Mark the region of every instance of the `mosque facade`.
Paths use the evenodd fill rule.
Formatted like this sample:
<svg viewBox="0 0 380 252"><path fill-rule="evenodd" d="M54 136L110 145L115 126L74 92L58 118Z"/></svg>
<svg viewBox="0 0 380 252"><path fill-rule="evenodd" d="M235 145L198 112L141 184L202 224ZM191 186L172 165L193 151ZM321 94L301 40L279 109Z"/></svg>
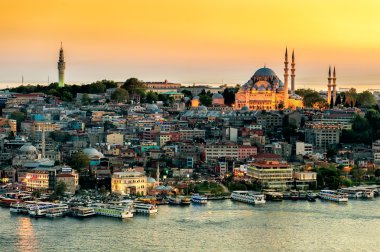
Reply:
<svg viewBox="0 0 380 252"><path fill-rule="evenodd" d="M295 61L294 50L292 53L292 61L290 65L291 88L289 93L288 81L289 77L289 68L288 53L286 48L284 66L284 83L271 68L264 67L257 70L247 83L244 84L235 95L235 102L234 107L237 109L247 108L250 110L266 110L289 109L303 108L303 101L301 97L295 94Z"/></svg>

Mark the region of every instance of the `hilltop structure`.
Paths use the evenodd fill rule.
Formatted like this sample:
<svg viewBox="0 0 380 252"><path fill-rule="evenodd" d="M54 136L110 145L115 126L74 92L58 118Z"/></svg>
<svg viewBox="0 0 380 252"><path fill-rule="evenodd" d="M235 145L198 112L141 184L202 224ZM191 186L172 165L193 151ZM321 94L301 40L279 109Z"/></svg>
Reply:
<svg viewBox="0 0 380 252"><path fill-rule="evenodd" d="M289 70L288 66L289 62L287 49L286 48L284 66L285 64L284 73L284 84L272 69L266 67L258 69L247 83L242 86L235 96L235 108L240 109L246 107L251 110L268 110L285 109L290 108L294 109L299 107L302 108L303 104L302 98L295 94L295 61L294 50L292 54L291 73L291 94L289 98L288 84Z"/></svg>
<svg viewBox="0 0 380 252"><path fill-rule="evenodd" d="M64 87L64 75L65 67L64 54L62 45L62 41L59 55L58 68L59 81L58 82L58 87Z"/></svg>
<svg viewBox="0 0 380 252"><path fill-rule="evenodd" d="M327 101L329 104L330 106L331 102L334 106L336 102L337 93L336 84L336 74L335 65L333 70L333 74L331 77L331 66L329 67L328 82L328 88Z"/></svg>

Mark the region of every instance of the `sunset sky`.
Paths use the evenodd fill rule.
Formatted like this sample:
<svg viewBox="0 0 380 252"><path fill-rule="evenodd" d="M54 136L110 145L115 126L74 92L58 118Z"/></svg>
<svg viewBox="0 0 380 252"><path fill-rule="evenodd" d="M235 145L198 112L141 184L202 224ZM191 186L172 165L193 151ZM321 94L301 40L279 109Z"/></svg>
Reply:
<svg viewBox="0 0 380 252"><path fill-rule="evenodd" d="M322 88L326 83L328 64L337 66L338 86L345 87L380 88L380 0L351 1L347 0L290 1L276 0L259 1L253 0L133 0L110 0L104 1L86 0L2 0L0 12L0 83L20 82L22 74L27 82L46 82L49 75L52 82L58 80L57 65L60 42L63 41L66 64L66 81L70 83L90 82L105 78L121 81L131 77L137 77L146 81L160 81L165 80L183 83L245 83L256 70L265 64L283 78L283 55L286 46L296 51L296 84L298 88L305 87Z"/></svg>

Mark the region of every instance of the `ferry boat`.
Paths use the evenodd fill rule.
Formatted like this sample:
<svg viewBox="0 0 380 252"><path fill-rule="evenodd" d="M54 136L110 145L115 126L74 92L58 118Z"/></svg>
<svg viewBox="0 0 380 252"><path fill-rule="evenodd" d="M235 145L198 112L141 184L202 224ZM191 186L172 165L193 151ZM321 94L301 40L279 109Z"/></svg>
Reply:
<svg viewBox="0 0 380 252"><path fill-rule="evenodd" d="M46 210L46 212L45 216L49 218L63 217L68 212L64 210L59 208L54 208L52 209Z"/></svg>
<svg viewBox="0 0 380 252"><path fill-rule="evenodd" d="M158 213L158 209L156 205L150 204L135 204L136 213L149 214L151 214Z"/></svg>
<svg viewBox="0 0 380 252"><path fill-rule="evenodd" d="M191 202L190 198L186 197L182 197L181 199L180 197L181 201L180 205L184 206L188 206L192 203Z"/></svg>
<svg viewBox="0 0 380 252"><path fill-rule="evenodd" d="M36 217L36 218L40 217L44 217L48 214L47 213L52 211L55 210L55 212L59 212L58 211L62 212L62 215L68 212L68 206L65 204L46 203L39 202L39 203L30 206L28 212L31 217Z"/></svg>
<svg viewBox="0 0 380 252"><path fill-rule="evenodd" d="M127 206L123 206L107 204L97 204L95 205L94 206L94 210L97 215L99 215L111 217L124 219L127 218L131 218L133 217L133 213L131 207Z"/></svg>
<svg viewBox="0 0 380 252"><path fill-rule="evenodd" d="M10 213L23 213L23 212L25 208L25 204L23 203L11 203L10 206Z"/></svg>
<svg viewBox="0 0 380 252"><path fill-rule="evenodd" d="M207 198L208 197L202 196L199 194L195 194L191 197L193 198L191 199L193 203L203 204L207 204Z"/></svg>
<svg viewBox="0 0 380 252"><path fill-rule="evenodd" d="M177 197L175 198L169 198L168 203L170 205L181 205L181 198Z"/></svg>
<svg viewBox="0 0 380 252"><path fill-rule="evenodd" d="M82 218L94 216L96 214L94 208L90 207L83 207L79 206L77 207L73 207L70 212L71 216L76 217Z"/></svg>
<svg viewBox="0 0 380 252"><path fill-rule="evenodd" d="M348 195L348 198L357 199L359 198L368 199L374 198L375 194L375 191L373 190L361 187L348 187L350 188L345 188L337 190L340 192Z"/></svg>
<svg viewBox="0 0 380 252"><path fill-rule="evenodd" d="M264 194L258 193L259 192L247 191L233 191L231 195L231 199L251 204L262 204L266 203Z"/></svg>
<svg viewBox="0 0 380 252"><path fill-rule="evenodd" d="M347 202L348 200L348 198L347 194L338 192L333 190L321 190L319 195L321 199L333 201L338 202Z"/></svg>
<svg viewBox="0 0 380 252"><path fill-rule="evenodd" d="M267 189L263 191L264 195L265 195L265 199L269 201L282 201L283 199L283 194L282 192L278 192L272 189Z"/></svg>

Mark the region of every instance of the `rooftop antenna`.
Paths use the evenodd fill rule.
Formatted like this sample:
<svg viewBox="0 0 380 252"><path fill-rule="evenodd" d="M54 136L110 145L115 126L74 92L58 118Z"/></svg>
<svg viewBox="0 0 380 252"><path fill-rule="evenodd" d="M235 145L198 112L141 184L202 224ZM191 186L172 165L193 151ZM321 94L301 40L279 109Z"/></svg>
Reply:
<svg viewBox="0 0 380 252"><path fill-rule="evenodd" d="M22 74L22 86L24 83L24 76Z"/></svg>
<svg viewBox="0 0 380 252"><path fill-rule="evenodd" d="M50 83L50 79L48 74L48 84L47 82L48 86Z"/></svg>

